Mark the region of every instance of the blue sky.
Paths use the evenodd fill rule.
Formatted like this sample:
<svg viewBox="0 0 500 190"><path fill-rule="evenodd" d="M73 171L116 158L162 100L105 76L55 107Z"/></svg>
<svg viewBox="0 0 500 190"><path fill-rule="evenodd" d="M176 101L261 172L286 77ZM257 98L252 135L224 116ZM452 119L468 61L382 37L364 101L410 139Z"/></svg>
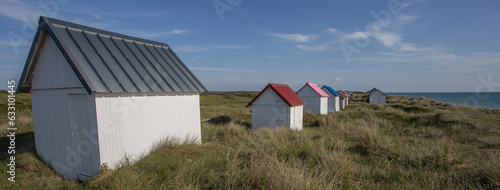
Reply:
<svg viewBox="0 0 500 190"><path fill-rule="evenodd" d="M375 87L387 92L469 92L480 91L487 92L500 92L500 1L490 0L475 1L461 0L369 0L349 1L345 0L289 1L239 0L208 0L204 1L186 0L138 1L112 1L36 0L32 1L0 0L0 81L19 78L32 42L38 17L42 15L124 34L167 43L204 84L210 90L260 90L270 82L289 84L295 91L307 82L330 85L337 89L366 91Z"/></svg>

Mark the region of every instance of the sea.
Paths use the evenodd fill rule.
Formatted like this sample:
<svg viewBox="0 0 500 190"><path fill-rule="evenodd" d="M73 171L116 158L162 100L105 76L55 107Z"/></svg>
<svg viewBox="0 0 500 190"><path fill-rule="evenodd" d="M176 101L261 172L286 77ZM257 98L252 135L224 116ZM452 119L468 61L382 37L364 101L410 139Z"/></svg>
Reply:
<svg viewBox="0 0 500 190"><path fill-rule="evenodd" d="M500 92L481 92L477 93L473 92L423 92L407 93L409 92L400 93L394 92L396 93L385 93L388 95L400 95L410 97L424 97L435 100L448 103L466 105L474 106L479 107L485 107L495 109L500 109Z"/></svg>

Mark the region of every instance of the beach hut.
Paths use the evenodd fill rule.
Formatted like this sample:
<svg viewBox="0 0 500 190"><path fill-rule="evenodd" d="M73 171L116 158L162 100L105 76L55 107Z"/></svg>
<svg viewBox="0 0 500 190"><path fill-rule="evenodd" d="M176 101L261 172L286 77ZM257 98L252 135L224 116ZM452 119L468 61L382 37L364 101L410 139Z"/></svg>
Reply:
<svg viewBox="0 0 500 190"><path fill-rule="evenodd" d="M31 93L36 152L42 160L64 178L75 180L85 180L95 174L99 173L101 168L115 168L123 159L134 160L147 153L157 144L167 139L181 141L188 140L201 143L200 108L199 93L207 90L167 44L137 38L41 16L39 25L19 82L17 93Z"/></svg>
<svg viewBox="0 0 500 190"><path fill-rule="evenodd" d="M364 95L367 96L368 96L369 102L369 103L374 104L385 104L385 100L386 96L382 91L376 88L373 88L373 89L367 92L368 93Z"/></svg>
<svg viewBox="0 0 500 190"><path fill-rule="evenodd" d="M325 85L321 88L329 97L328 98L328 112L335 112L340 110L339 103L339 96L340 96L332 87Z"/></svg>
<svg viewBox="0 0 500 190"><path fill-rule="evenodd" d="M252 130L256 130L262 127L268 127L272 129L281 126L296 130L301 130L303 121L303 106L305 103L287 84L281 84L269 83L246 107L252 106Z"/></svg>
<svg viewBox="0 0 500 190"><path fill-rule="evenodd" d="M328 97L329 97L324 91L319 88L317 84L308 82L297 92L297 94L306 103L304 106L304 110L309 110L313 113L318 114L327 114L328 112Z"/></svg>
<svg viewBox="0 0 500 190"><path fill-rule="evenodd" d="M339 91L336 92L340 95L339 98L339 107L340 109L344 109L346 106L346 102L347 96L341 92Z"/></svg>
<svg viewBox="0 0 500 190"><path fill-rule="evenodd" d="M345 100L345 105L346 107L349 103L349 99L350 95L345 91L343 91L342 94L346 97Z"/></svg>

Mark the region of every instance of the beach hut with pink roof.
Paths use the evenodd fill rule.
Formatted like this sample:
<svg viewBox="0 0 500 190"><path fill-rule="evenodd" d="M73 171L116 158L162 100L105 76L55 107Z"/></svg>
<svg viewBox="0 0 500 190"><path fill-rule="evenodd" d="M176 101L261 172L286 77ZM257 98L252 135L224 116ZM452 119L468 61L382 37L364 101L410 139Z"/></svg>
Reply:
<svg viewBox="0 0 500 190"><path fill-rule="evenodd" d="M317 84L308 82L297 92L297 95L306 103L304 106L304 110L309 110L314 113L317 114L322 114L326 115L328 112L328 99L329 95L324 92Z"/></svg>

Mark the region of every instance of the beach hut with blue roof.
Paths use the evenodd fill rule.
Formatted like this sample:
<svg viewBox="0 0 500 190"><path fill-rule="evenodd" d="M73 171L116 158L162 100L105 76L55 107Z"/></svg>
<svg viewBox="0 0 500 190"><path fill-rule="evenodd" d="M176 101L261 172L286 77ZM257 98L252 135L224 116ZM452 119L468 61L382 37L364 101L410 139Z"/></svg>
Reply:
<svg viewBox="0 0 500 190"><path fill-rule="evenodd" d="M328 112L335 112L340 110L339 103L339 96L340 96L332 87L325 85L321 88L328 96L329 94L328 103Z"/></svg>

